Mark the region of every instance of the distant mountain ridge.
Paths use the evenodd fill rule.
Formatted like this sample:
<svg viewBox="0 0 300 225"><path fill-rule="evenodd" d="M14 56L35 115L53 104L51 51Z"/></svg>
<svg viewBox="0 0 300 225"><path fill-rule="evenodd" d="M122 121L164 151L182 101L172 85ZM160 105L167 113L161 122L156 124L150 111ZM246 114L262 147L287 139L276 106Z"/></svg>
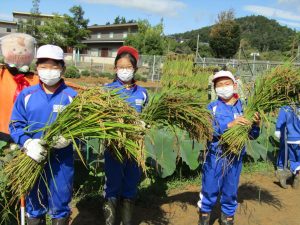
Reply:
<svg viewBox="0 0 300 225"><path fill-rule="evenodd" d="M285 51L289 50L291 45L292 39L295 35L296 31L292 29L285 26L280 25L276 20L270 19L263 16L247 16L245 17L237 18L236 21L239 25L241 29L241 39L253 48L255 48L262 52L267 51L271 51L276 50L281 51ZM198 29L181 33L170 35L172 37L179 39L187 40L196 39L198 34L200 42L209 43L209 34L212 26L209 26Z"/></svg>

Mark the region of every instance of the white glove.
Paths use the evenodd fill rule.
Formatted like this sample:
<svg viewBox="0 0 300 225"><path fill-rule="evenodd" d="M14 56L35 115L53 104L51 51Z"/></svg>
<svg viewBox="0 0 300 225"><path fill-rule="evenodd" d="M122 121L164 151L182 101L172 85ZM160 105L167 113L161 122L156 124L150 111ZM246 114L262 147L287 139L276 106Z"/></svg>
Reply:
<svg viewBox="0 0 300 225"><path fill-rule="evenodd" d="M68 146L69 144L70 146L71 140L69 140L65 139L62 135L57 136L53 137L53 141L54 145L51 147L58 149L64 148Z"/></svg>
<svg viewBox="0 0 300 225"><path fill-rule="evenodd" d="M281 136L281 131L275 131L274 136L275 134L275 138L276 136L279 140Z"/></svg>
<svg viewBox="0 0 300 225"><path fill-rule="evenodd" d="M40 139L28 139L24 144L25 149L26 149L25 153L34 160L39 163L46 159L47 153L47 151L42 144L45 143Z"/></svg>
<svg viewBox="0 0 300 225"><path fill-rule="evenodd" d="M152 127L148 124L147 124L142 120L140 120L141 125L143 129L147 129L145 128L149 129Z"/></svg>

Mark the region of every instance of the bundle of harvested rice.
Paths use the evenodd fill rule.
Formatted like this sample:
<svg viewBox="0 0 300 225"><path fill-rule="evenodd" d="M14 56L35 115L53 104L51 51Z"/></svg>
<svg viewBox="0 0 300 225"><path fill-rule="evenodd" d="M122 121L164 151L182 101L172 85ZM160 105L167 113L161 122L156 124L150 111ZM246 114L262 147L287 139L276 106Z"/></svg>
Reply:
<svg viewBox="0 0 300 225"><path fill-rule="evenodd" d="M145 108L141 115L142 120L147 124L154 126L176 127L184 130L189 133L190 138L194 139L198 141L202 141L207 139L211 136L212 132L212 128L211 115L205 106L201 105L198 100L194 96L176 89L167 89L158 94L153 95L148 104Z"/></svg>
<svg viewBox="0 0 300 225"><path fill-rule="evenodd" d="M252 122L253 122L254 113L258 112L260 115L263 122L269 123L268 119L266 114L284 105L292 103L300 90L300 71L290 65L282 65L277 67L267 74L256 79L254 89L251 95L248 97L247 104L244 109L244 114L245 118ZM249 132L252 126L252 125L245 126L237 125L230 129L225 132L221 137L220 145L225 149L224 155L227 155L233 153L237 155L240 155L242 148L252 139L249 136Z"/></svg>
<svg viewBox="0 0 300 225"><path fill-rule="evenodd" d="M144 129L141 124L137 123L138 113L131 107L117 94L117 89L111 92L97 89L93 89L84 92L77 96L72 103L63 110L58 116L54 123L45 127L41 130L44 134L42 138L46 143L47 150L49 149L48 153L51 154L51 147L56 136L62 135L67 139L72 140L75 147L80 156L80 152L76 144L75 140L80 140L84 141L86 137L106 139L110 148L121 161L124 155L132 158L138 162L143 169L145 170L143 148L143 135ZM21 150L17 157L7 164L5 168L5 172L9 182L10 190L15 198L25 195L33 186L42 173L47 160L39 164L33 160L24 153Z"/></svg>

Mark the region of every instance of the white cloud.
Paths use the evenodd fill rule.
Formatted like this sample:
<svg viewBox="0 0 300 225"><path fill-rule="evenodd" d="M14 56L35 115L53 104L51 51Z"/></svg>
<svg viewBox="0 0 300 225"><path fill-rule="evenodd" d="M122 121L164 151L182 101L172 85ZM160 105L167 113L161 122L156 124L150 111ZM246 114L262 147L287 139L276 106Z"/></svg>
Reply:
<svg viewBox="0 0 300 225"><path fill-rule="evenodd" d="M177 0L79 0L82 2L97 4L105 4L110 5L127 8L132 8L144 11L144 12L157 14L161 16L176 16L178 15L178 11L186 7L186 4L181 1Z"/></svg>
<svg viewBox="0 0 300 225"><path fill-rule="evenodd" d="M282 10L274 8L262 6L254 5L248 5L244 7L244 9L253 13L258 14L269 17L278 18L289 20L300 21L300 15L297 14L286 10ZM285 0L280 0L283 1Z"/></svg>
<svg viewBox="0 0 300 225"><path fill-rule="evenodd" d="M300 0L278 0L276 1L280 4L291 4L298 3L299 5L300 1Z"/></svg>
<svg viewBox="0 0 300 225"><path fill-rule="evenodd" d="M293 22L282 20L278 20L279 23L283 25L286 25L290 27L296 28L300 28L300 21L299 23L295 22Z"/></svg>

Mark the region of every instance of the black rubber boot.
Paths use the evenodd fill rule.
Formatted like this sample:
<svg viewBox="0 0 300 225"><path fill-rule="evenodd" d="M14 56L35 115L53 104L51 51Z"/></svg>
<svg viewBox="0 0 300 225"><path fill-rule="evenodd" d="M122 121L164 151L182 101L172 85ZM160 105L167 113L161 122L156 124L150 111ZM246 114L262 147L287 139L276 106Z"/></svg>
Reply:
<svg viewBox="0 0 300 225"><path fill-rule="evenodd" d="M199 212L199 220L198 225L209 225L210 219L210 213L205 213Z"/></svg>
<svg viewBox="0 0 300 225"><path fill-rule="evenodd" d="M45 217L37 218L29 218L27 217L26 219L27 225L46 225L46 221Z"/></svg>
<svg viewBox="0 0 300 225"><path fill-rule="evenodd" d="M288 178L290 178L292 175L290 171L285 169L283 170L278 170L276 171L276 175L279 181L281 187L285 189L289 188L288 187L286 183Z"/></svg>
<svg viewBox="0 0 300 225"><path fill-rule="evenodd" d="M114 198L110 198L106 200L105 201L103 205L103 210L105 221L105 225L116 225L117 223L118 218L117 217L118 201L119 203L118 199Z"/></svg>
<svg viewBox="0 0 300 225"><path fill-rule="evenodd" d="M52 219L52 225L69 225L69 217L65 217L67 218L62 218Z"/></svg>
<svg viewBox="0 0 300 225"><path fill-rule="evenodd" d="M295 189L299 189L300 185L300 176L299 171L294 177L292 187Z"/></svg>
<svg viewBox="0 0 300 225"><path fill-rule="evenodd" d="M130 199L123 199L122 202L121 211L121 215L122 225L131 225L133 224L132 217L135 203L134 200Z"/></svg>
<svg viewBox="0 0 300 225"><path fill-rule="evenodd" d="M234 219L233 215L232 217L225 215L227 214L221 213L221 225L233 225L234 223Z"/></svg>

